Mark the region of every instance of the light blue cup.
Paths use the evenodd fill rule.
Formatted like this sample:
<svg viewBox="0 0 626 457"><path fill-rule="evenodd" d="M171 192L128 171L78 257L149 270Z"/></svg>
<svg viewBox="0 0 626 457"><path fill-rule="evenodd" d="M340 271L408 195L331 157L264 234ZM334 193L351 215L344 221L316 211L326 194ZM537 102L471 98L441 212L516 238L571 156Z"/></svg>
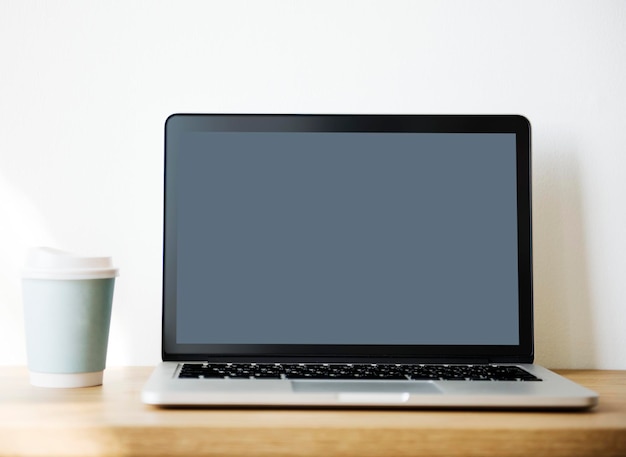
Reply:
<svg viewBox="0 0 626 457"><path fill-rule="evenodd" d="M102 384L103 372L105 368L114 285L117 272L109 257L83 257L48 248L35 248L30 251L22 279L27 355L31 384L46 387L84 387Z"/></svg>

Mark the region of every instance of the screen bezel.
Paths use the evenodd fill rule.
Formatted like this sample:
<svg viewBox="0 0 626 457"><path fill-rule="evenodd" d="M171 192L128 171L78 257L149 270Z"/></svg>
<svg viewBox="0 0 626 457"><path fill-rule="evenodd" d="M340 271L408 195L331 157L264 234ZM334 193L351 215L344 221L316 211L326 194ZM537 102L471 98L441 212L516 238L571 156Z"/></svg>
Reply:
<svg viewBox="0 0 626 457"><path fill-rule="evenodd" d="M427 361L453 362L458 361L495 362L533 362L533 328L531 187L530 122L521 115L296 115L274 114L172 114L165 122L164 213L162 315L162 357L164 361L200 360L293 361L330 361L339 360L343 362L405 360L414 362ZM176 219L178 137L188 132L373 132L466 133L512 133L516 136L518 242L519 316L519 345L251 345L177 344L176 307Z"/></svg>

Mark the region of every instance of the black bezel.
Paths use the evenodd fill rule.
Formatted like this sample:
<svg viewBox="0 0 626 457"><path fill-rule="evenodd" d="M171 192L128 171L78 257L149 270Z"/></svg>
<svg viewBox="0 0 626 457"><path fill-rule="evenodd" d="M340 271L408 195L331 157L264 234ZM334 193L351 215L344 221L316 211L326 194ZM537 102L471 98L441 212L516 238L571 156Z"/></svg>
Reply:
<svg viewBox="0 0 626 457"><path fill-rule="evenodd" d="M529 363L533 361L533 319L532 266L530 122L524 117L517 115L305 115L259 114L173 114L167 120L165 126L165 184L164 207L163 283L162 356L164 361L197 360L217 360L227 358L231 360L260 361L266 360L303 361L308 360L325 361L372 362L393 360L454 362L459 361L494 362L522 362ZM519 291L519 344L502 346L452 345L391 345L381 346L359 345L230 345L178 344L176 338L176 204L177 139L183 133L192 131L348 132L514 133L516 137L517 161Z"/></svg>

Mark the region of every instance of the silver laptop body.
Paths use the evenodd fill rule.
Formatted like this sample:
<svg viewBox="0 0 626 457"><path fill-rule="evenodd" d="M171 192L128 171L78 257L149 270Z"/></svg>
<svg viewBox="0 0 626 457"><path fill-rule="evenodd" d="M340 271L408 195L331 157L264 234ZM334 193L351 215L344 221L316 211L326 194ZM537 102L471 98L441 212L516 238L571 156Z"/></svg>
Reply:
<svg viewBox="0 0 626 457"><path fill-rule="evenodd" d="M598 404L597 394L533 363L530 125L524 117L512 115L252 115L172 114L165 124L165 170L162 361L143 388L142 401L155 406L230 406L470 408L535 408L586 409Z"/></svg>

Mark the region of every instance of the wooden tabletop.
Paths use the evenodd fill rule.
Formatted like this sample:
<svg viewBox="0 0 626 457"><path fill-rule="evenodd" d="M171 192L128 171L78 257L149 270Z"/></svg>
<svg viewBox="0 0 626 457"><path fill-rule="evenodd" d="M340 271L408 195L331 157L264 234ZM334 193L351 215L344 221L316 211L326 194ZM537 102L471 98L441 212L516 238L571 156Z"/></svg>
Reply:
<svg viewBox="0 0 626 457"><path fill-rule="evenodd" d="M103 386L78 389L49 389L30 386L26 368L0 367L0 456L143 456L209 455L216 456L260 455L265 456L489 456L626 456L626 371L560 370L561 374L600 393L600 405L590 412L405 411L238 409L168 410L142 405L139 392L151 371L150 367L107 368Z"/></svg>

